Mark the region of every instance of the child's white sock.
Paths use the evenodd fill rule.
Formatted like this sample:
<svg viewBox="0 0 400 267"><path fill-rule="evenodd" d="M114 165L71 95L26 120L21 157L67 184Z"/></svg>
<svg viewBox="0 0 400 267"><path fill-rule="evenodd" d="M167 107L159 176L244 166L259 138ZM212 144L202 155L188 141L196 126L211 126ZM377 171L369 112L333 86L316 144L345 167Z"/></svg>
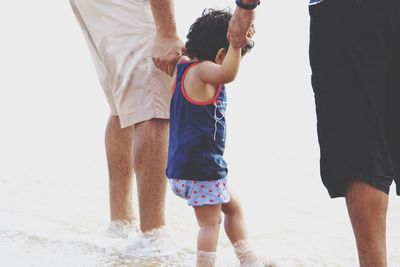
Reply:
<svg viewBox="0 0 400 267"><path fill-rule="evenodd" d="M217 256L216 252L210 252L202 251L198 251L197 254L197 267L214 267Z"/></svg>

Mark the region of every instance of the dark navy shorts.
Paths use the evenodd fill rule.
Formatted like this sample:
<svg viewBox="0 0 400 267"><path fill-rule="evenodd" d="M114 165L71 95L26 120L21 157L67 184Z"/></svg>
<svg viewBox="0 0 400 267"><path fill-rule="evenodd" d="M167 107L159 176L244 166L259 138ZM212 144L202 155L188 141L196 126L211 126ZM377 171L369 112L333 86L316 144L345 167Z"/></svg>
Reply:
<svg viewBox="0 0 400 267"><path fill-rule="evenodd" d="M397 182L397 194L400 195L400 30L400 0L325 0L319 4L310 6L311 25L310 32L310 59L312 70L312 83L315 95L321 158L320 164L322 180L332 198L344 196L348 183L355 180L362 181L388 194L393 181Z"/></svg>

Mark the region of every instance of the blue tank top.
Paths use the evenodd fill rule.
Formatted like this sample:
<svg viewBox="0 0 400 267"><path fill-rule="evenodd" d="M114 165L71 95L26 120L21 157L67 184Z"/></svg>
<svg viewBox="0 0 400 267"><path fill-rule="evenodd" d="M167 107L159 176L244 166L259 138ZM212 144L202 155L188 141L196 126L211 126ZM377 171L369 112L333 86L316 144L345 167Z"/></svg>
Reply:
<svg viewBox="0 0 400 267"><path fill-rule="evenodd" d="M227 176L227 165L223 157L225 146L226 129L225 118L225 114L227 102L225 89L225 85L220 85L214 98L209 101L200 103L190 99L184 88L184 79L189 69L199 63L187 63L177 65L177 73L171 101L170 112L170 133L168 155L168 160L166 173L168 178L201 181L222 179Z"/></svg>

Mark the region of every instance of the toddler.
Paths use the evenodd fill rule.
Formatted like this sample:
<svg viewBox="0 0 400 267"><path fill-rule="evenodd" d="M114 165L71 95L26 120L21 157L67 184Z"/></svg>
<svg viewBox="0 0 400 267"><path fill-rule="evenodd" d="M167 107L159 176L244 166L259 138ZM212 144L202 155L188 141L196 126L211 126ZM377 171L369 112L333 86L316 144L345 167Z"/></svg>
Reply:
<svg viewBox="0 0 400 267"><path fill-rule="evenodd" d="M239 50L230 46L226 36L231 16L230 11L207 9L203 13L190 28L187 38L186 47L186 55L180 57L174 73L170 114L170 133L167 169L166 173L175 194L187 201L189 206L193 207L200 228L198 233L197 246L197 266L206 267L215 266L217 244L221 219L221 210L224 215L224 225L227 235L232 243L241 266L261 266L260 262L254 253L248 246L247 236L241 207L239 202L228 186L227 165L223 157L226 135L225 114L227 103L225 84L233 81L238 73L241 57L252 48L252 44ZM254 32L253 27L248 34L250 38Z"/></svg>

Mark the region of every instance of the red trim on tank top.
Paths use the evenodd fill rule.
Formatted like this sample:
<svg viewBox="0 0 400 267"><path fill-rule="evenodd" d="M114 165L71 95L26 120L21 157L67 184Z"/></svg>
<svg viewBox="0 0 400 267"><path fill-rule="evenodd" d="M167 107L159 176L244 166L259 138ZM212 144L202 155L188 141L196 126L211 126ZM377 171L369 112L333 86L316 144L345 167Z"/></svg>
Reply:
<svg viewBox="0 0 400 267"><path fill-rule="evenodd" d="M194 100L195 99L190 98L190 97L187 93L184 86L184 81L187 74L190 69L200 63L202 62L195 62L186 69L183 75L181 83L181 90L184 97L189 103L196 105L202 106L209 105L215 103L220 94L222 88L222 84L219 85L216 93L214 97L210 100L202 102Z"/></svg>

